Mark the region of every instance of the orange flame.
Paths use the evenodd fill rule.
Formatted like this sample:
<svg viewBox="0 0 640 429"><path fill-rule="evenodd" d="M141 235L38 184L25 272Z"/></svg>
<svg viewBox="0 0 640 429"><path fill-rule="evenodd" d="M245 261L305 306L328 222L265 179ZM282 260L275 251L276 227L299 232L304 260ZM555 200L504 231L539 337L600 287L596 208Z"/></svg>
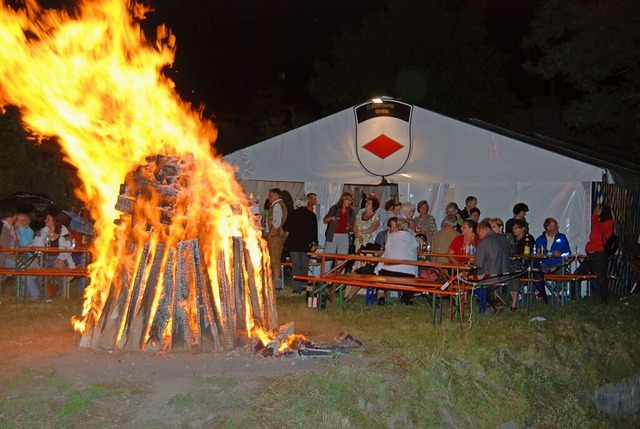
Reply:
<svg viewBox="0 0 640 429"><path fill-rule="evenodd" d="M217 135L216 127L178 97L171 80L162 75L161 70L174 62L175 38L166 28L160 26L154 46L145 39L139 24L149 9L138 3L119 0L87 1L81 3L72 16L63 11L42 9L34 0L27 0L24 9L13 9L0 0L0 106L11 104L21 107L25 125L37 134L58 136L66 160L77 167L83 186L76 193L87 205L96 224L90 287L86 291L82 317L74 319L74 327L82 332L88 319L100 317L110 285L116 274L116 264L126 252L125 226L113 224L119 214L113 206L118 199L119 187L127 173L144 164L146 156L157 154L190 158L188 202L180 205L169 226L161 226L153 200L140 207L156 234L150 234L147 225L133 225L136 244L150 242L153 249L160 240L171 246L184 238L199 237L212 283L213 300L219 304L220 297L215 283L219 254L226 254L224 270L229 274L229 238L242 235L254 267L261 267L268 256L265 244L256 228L241 186L235 181L233 169L212 153L211 145ZM257 269L253 276L258 288L264 287ZM140 258L141 244L132 262ZM249 314L247 326L253 325Z"/></svg>

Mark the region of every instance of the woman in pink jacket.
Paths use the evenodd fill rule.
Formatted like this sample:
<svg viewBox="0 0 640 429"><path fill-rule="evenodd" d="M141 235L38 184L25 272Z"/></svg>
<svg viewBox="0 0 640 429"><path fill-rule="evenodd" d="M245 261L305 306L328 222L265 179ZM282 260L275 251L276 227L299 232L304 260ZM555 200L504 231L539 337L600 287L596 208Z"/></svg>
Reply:
<svg viewBox="0 0 640 429"><path fill-rule="evenodd" d="M576 270L576 274L591 274L595 273L597 281L601 304L608 304L608 279L607 275L608 267L608 255L604 248L604 244L613 233L614 223L612 212L608 205L597 205L591 219L591 230L587 244L585 246L587 257ZM572 290L572 298L575 298L575 290Z"/></svg>

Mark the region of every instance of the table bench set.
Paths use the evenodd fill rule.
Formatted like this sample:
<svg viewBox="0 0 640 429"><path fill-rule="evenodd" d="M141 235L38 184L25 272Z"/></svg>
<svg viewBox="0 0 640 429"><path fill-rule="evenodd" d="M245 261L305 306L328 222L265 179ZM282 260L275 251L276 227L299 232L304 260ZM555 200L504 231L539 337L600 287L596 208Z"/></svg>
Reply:
<svg viewBox="0 0 640 429"><path fill-rule="evenodd" d="M432 323L435 323L437 313L442 318L442 305L437 305L443 296L451 297L450 316L452 320L457 313L462 321L464 317L465 292L472 290L472 286L456 280L456 274L467 271L474 267L467 265L459 264L443 264L426 261L418 261L396 260L374 256L334 254L330 253L313 253L309 256L320 264L321 272L320 276L294 276L296 280L307 281L313 284L312 294L318 299L318 309L323 308L325 296L332 302L337 301L339 305L343 305L345 286L352 286L368 288L368 304L375 302L372 289L378 289L398 291L408 291L431 296ZM430 268L439 272L446 281L434 281L417 277L383 276L371 274L361 274L354 272L346 274L341 271L351 261L367 264L376 264L383 261L386 265L395 264L413 265L424 268ZM333 268L325 273L324 269L325 262L335 261Z"/></svg>
<svg viewBox="0 0 640 429"><path fill-rule="evenodd" d="M32 276L40 278L41 296L46 299L47 295L46 285L51 278L64 277L63 295L68 298L71 281L77 277L88 277L89 272L86 267L91 248L85 246L72 248L39 247L0 248L0 253L5 253L14 257L16 262L16 267L0 267L0 286L9 277L14 277L16 280L16 297L22 297L26 296L26 278ZM54 254L57 253L76 253L82 255L82 267L70 268L45 267L44 257L48 254Z"/></svg>
<svg viewBox="0 0 640 429"><path fill-rule="evenodd" d="M310 259L321 266L320 276L308 275L295 275L295 280L306 281L312 284L311 294L317 298L319 311L325 304L325 299L342 306L344 302L344 293L346 286L353 286L367 289L365 304L370 305L375 303L375 289L413 292L431 297L431 320L434 325L438 314L442 322L442 297L450 297L451 304L449 310L450 321L457 316L463 321L467 292L478 290L480 300L487 287L499 287L507 284L505 279L518 278L529 287L524 295L526 306L534 301L534 289L531 284L537 280L533 273L544 273L544 280L551 291L552 303L559 304L566 304L568 299L568 284L578 287L580 281L596 279L594 274L581 275L569 273L563 267L547 270L528 267L521 270L490 276L475 275L470 273L476 268L470 264L435 263L427 260L396 260L369 255L380 255L380 252L369 252L365 255L322 253L309 253ZM345 266L350 263L370 264L385 263L385 268L392 269L393 264L411 265L435 270L439 275L439 281L434 281L418 277L383 276L373 274L343 273ZM544 259L544 256L520 255L514 258L527 259ZM419 255L421 259L426 259L437 256L446 257L450 255L436 254ZM333 268L325 272L325 263L329 264L333 261ZM566 266L577 257L575 256L566 260Z"/></svg>

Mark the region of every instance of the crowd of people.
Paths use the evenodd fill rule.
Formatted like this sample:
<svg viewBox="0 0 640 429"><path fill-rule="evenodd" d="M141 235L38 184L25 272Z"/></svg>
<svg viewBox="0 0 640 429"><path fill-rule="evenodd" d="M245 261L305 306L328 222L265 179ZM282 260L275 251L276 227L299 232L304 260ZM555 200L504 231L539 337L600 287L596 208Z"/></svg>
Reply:
<svg viewBox="0 0 640 429"><path fill-rule="evenodd" d="M416 204L389 199L383 206L374 194L367 195L360 208L354 207L354 196L349 192L344 192L335 204L330 207L322 219L325 229L324 252L342 254L357 253L365 249L383 251L382 258L417 260L419 250L432 252L431 262L463 264L471 260L480 274L496 274L523 270L532 260L509 258L513 255L544 254L546 258L533 261L536 268L552 269L561 266L572 251L567 237L560 232L557 220L551 217L544 220L542 233L536 238L530 232L531 227L526 219L528 206L521 202L514 205L512 217L505 223L498 217L481 219L476 196L467 196L462 211L455 202L447 203L445 210L446 214L438 226L426 199ZM277 287L282 285L281 266L284 251L290 257L293 276L308 274L308 253L316 251L318 244L318 220L315 211L319 199L314 192L293 201L289 192L276 188L271 188L260 217L271 260L273 282ZM0 206L2 221L0 248L15 248L21 246L50 246L71 249L75 244L74 232L69 229L69 216L52 205L47 209L44 218L44 226L34 230L31 213L18 213L15 205ZM591 231L585 249L586 257L577 270L576 274L595 274L601 303L608 303L608 256L604 248L606 241L613 235L614 221L611 209L606 205L597 205L591 219ZM377 274L412 277L428 275L411 265L387 265L381 263L374 269ZM77 263L70 253L54 253L43 261L46 266L75 268ZM510 279L509 284L511 310L516 310L520 287L518 279ZM41 291L34 277L27 277L26 294L39 299ZM8 252L0 252L0 267L16 267L15 256ZM538 275L534 282L539 298L547 302L546 290L543 278ZM306 290L307 282L294 280L293 291L298 294ZM412 304L411 294L403 293L400 299L407 304ZM490 294L486 301L498 311L501 304L493 301ZM383 293L378 295L378 304L383 305L386 298ZM327 262L324 271L331 270L331 262ZM576 292L572 287L571 293L574 300ZM57 284L57 294L63 285Z"/></svg>
<svg viewBox="0 0 640 429"><path fill-rule="evenodd" d="M548 270L559 268L572 252L567 236L559 231L559 224L555 218L549 217L543 222L541 234L534 238L526 218L529 208L524 202L515 204L512 210L513 216L505 222L498 217L482 219L476 196L467 196L462 211L454 201L446 205L444 218L438 225L426 199L416 204L389 199L383 206L374 194L367 195L361 208L354 207L354 195L345 191L336 203L330 207L322 219L325 229L324 252L344 254L357 253L363 250L381 250L383 258L417 260L419 251L427 250L435 255L430 258L432 262L460 264L472 262L479 274L496 274L522 271L529 264ZM307 253L317 249L317 219L314 208L318 200L316 194L311 193L297 201L295 210L287 212L281 189L274 188L269 191L269 207L266 213L265 236L268 242L275 284L280 285L280 262L283 248L288 249L293 267L293 275L306 275L308 271ZM607 256L603 245L613 233L614 222L611 210L607 205L597 205L591 219L591 232L585 248L586 257L577 270L578 274L595 274L601 303L608 303ZM414 277L425 275L414 266L388 265L381 263L374 269L377 274ZM508 278L511 311L516 311L520 287L519 278ZM536 274L533 284L539 299L548 302L544 280L541 274ZM502 310L502 303L489 295L486 303L497 311ZM541 254L547 257L539 259L512 258L513 255ZM305 290L306 282L295 281L294 293ZM403 293L400 299L408 305L412 303L411 294ZM384 305L385 297L383 293L378 295L378 304ZM331 261L323 268L327 272L331 267ZM571 293L574 300L576 292L572 287Z"/></svg>
<svg viewBox="0 0 640 429"><path fill-rule="evenodd" d="M67 225L70 221L69 216L52 205L44 211L44 225L39 229L33 221L34 212L24 213L19 211L14 205L6 204L0 207L2 226L0 237L0 248L9 249L31 246L38 247L43 246L56 247L67 249L75 246L76 239ZM75 268L78 261L76 261L71 253L62 252L46 254L43 261L45 267L68 268ZM39 299L42 292L35 276L25 276L26 282L26 292L27 297ZM10 268L16 268L17 262L15 254L7 252L0 252L0 266ZM51 290L44 290L49 296L53 296L62 294L63 278L57 278L53 281ZM34 267L39 261L33 257L29 262L29 268Z"/></svg>

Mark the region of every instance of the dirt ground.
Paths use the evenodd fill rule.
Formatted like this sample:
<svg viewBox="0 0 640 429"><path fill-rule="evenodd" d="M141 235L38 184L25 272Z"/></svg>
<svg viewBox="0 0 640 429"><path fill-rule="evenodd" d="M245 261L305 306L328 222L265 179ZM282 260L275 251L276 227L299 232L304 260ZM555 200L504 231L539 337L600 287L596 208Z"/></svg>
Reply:
<svg viewBox="0 0 640 429"><path fill-rule="evenodd" d="M194 394L194 379L201 377L212 379L221 377L233 383L233 395L225 394L218 399L217 413L228 405L228 412L232 417L234 406L246 401L272 380L312 371L320 371L333 364L332 358L311 358L291 357L269 358L257 357L244 348L218 354L203 353L199 354L178 353L164 354L137 353L79 348L75 345L77 339L67 314L58 314L42 320L36 316L28 323L0 330L0 383L17 375L24 369L30 369L46 375L55 374L77 388L86 388L97 385L118 386L138 386L134 389L144 392L127 399L119 408L117 416L107 412L102 417L102 426L147 427L207 427L213 422L228 422L229 417L208 414L190 415L188 425L182 420L183 416L168 405L173 398ZM334 324L325 316L303 305L304 297L300 297L301 305L288 305L286 310L279 309L280 323L294 321L296 333L305 335L316 343L332 343L336 334L346 328ZM341 355L341 362L350 363L364 360L362 352ZM53 302L26 305L55 306L59 304L54 298Z"/></svg>

